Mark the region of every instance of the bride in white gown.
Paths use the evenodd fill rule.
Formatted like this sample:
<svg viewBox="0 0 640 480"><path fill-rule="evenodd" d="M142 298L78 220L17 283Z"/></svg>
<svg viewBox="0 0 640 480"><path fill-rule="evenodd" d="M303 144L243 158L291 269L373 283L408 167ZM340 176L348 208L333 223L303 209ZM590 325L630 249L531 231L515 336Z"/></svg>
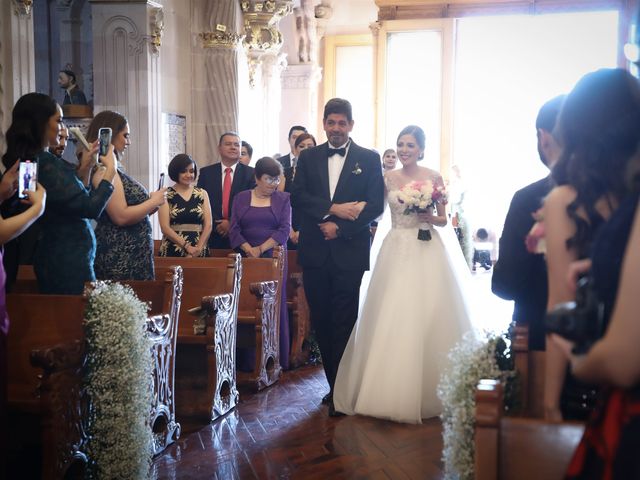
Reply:
<svg viewBox="0 0 640 480"><path fill-rule="evenodd" d="M399 189L414 181L431 180L434 185L443 184L439 172L416 165L422 157L425 146L424 132L418 126L408 126L400 134L397 141L397 154L403 168L386 173L385 180L387 198L393 226L384 239L375 263L366 294L361 290L364 302L339 366L333 398L336 411L351 415L359 414L408 423L421 423L421 419L440 415L442 407L435 391L449 351L471 327L461 285L462 277L470 274L452 230L453 240L447 240L445 229L434 229L433 226L445 226L447 222L445 207L439 203L435 213L404 215L405 206L398 201ZM428 242L417 239L419 225L423 228L426 222L433 238ZM445 242L455 242L450 248L445 248Z"/></svg>

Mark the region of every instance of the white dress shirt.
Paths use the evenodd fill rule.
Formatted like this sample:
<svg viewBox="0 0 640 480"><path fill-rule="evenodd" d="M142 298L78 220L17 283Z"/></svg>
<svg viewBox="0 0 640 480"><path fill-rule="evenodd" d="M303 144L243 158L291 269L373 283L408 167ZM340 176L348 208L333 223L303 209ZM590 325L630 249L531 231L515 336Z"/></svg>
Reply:
<svg viewBox="0 0 640 480"><path fill-rule="evenodd" d="M221 162L220 161L222 170L221 181L221 191L224 192L224 186L225 172L226 168L231 168L231 175L230 173L231 179L231 185L233 182L233 180L237 163L237 162L230 166L231 167L227 167Z"/></svg>
<svg viewBox="0 0 640 480"><path fill-rule="evenodd" d="M336 148L346 148L345 156L342 156L336 153L332 155L328 158L328 170L330 193L332 200L345 162L346 157L348 154L350 142L346 141L348 142ZM329 143L329 148L335 148L330 145Z"/></svg>

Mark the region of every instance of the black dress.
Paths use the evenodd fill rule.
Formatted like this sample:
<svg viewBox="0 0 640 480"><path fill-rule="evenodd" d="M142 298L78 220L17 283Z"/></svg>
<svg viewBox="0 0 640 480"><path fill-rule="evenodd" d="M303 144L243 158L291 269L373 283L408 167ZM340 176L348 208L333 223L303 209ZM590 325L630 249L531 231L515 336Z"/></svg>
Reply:
<svg viewBox="0 0 640 480"><path fill-rule="evenodd" d="M172 187L167 188L167 201L169 208L170 226L183 240L188 242L194 246L198 244L204 223L205 209L204 211L205 192L203 188L194 187L190 199L186 200ZM184 257L187 253L182 247L177 245L166 237L163 237L160 249L159 255L167 257ZM199 256L205 257L209 254L206 245Z"/></svg>
<svg viewBox="0 0 640 480"><path fill-rule="evenodd" d="M96 244L93 230L88 219L95 219L101 214L113 191L112 184L103 180L96 189L91 190L86 188L76 175L75 167L47 152L43 152L37 158L39 166L39 180L46 190L47 197L45 211L39 222L41 226L40 238L34 256L34 268L41 293L52 294L79 294L83 292L85 282L95 280L94 263Z"/></svg>
<svg viewBox="0 0 640 480"><path fill-rule="evenodd" d="M141 221L133 225L119 226L113 223L105 210L99 218L95 231L97 242L97 249L95 263L95 271L97 279L106 280L154 280L153 248L152 229L149 216L145 216ZM149 199L148 191L138 182L120 170L118 170L121 179L127 205L138 205Z"/></svg>
<svg viewBox="0 0 640 480"><path fill-rule="evenodd" d="M567 479L599 479L608 478L613 480L640 479L640 457L637 452L640 441L640 384L630 389L610 388L603 391L596 407L588 423L583 437L568 468ZM592 274L595 289L604 306L605 319L609 320L615 303L624 255L640 196L634 195L624 201L605 224L600 229L593 243L592 254Z"/></svg>

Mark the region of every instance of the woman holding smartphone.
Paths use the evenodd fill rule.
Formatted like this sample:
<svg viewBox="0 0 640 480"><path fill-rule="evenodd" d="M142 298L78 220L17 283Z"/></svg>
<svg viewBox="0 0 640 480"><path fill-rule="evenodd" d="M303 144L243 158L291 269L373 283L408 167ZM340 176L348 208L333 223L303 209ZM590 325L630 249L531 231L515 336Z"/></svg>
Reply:
<svg viewBox="0 0 640 480"><path fill-rule="evenodd" d="M105 210L99 218L95 231L97 242L97 249L95 265L97 279L112 280L154 280L152 227L149 216L157 211L166 201L166 187L149 194L143 185L125 173L120 162L125 150L130 144L130 131L127 119L116 111L103 111L96 115L89 126L87 134L87 141L92 142L97 140L101 129L107 128L111 129L111 143L118 161L118 166L114 181L114 193ZM100 182L102 175L100 168L94 173L92 182L94 186Z"/></svg>
<svg viewBox="0 0 640 480"><path fill-rule="evenodd" d="M9 168L17 161L30 159L38 163L37 175L40 183L47 192L47 205L39 224L41 229L34 257L34 267L41 293L52 294L82 294L85 282L96 280L93 266L96 246L95 239L89 220L97 218L103 210L113 191L112 181L115 174L115 159L111 151L101 159L104 169L102 180L94 189L88 190L77 176L75 167L45 150L58 136L62 120L62 111L59 105L47 95L36 93L29 93L20 98L14 107L11 126L7 132L7 151L3 158L4 165ZM98 146L95 142L91 151L84 151L83 163L94 161Z"/></svg>

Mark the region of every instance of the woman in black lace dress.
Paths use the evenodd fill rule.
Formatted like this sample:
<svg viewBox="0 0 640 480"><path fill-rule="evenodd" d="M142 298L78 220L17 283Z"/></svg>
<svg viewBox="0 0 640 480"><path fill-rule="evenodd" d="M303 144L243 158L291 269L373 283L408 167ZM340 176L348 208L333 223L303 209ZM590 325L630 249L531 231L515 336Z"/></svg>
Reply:
<svg viewBox="0 0 640 480"><path fill-rule="evenodd" d="M154 275L152 230L149 215L154 214L165 201L166 189L162 189L149 194L143 185L125 173L120 163L114 181L114 193L105 210L99 218L95 231L97 246L95 262L95 272L98 279L109 280L154 280ZM130 143L130 131L127 119L119 113L111 111L103 111L96 115L90 125L86 137L91 143L97 139L100 128L109 127L112 131L112 143L119 162ZM100 169L94 175L94 186L100 179Z"/></svg>
<svg viewBox="0 0 640 480"><path fill-rule="evenodd" d="M169 176L176 184L167 189L167 203L160 207L159 220L163 235L159 256L176 257L204 257L208 255L207 243L212 229L212 218L209 197L205 190L194 186L197 175L197 166L190 156L185 154L178 154L173 158L168 167Z"/></svg>

